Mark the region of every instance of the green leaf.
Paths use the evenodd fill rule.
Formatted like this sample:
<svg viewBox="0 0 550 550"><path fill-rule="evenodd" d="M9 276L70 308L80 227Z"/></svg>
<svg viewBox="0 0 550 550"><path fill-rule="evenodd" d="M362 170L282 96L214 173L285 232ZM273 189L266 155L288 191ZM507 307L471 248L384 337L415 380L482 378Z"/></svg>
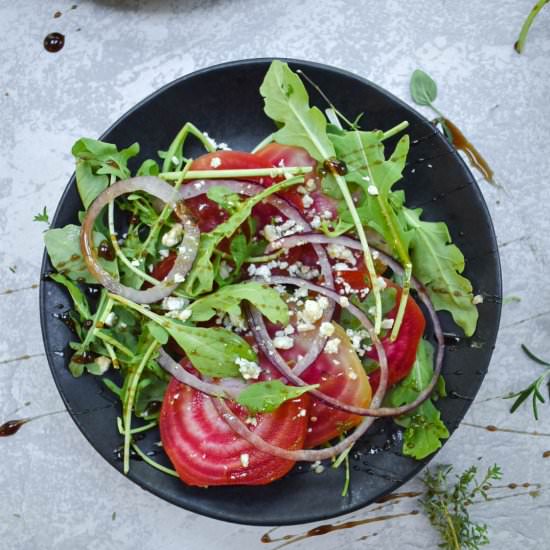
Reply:
<svg viewBox="0 0 550 550"><path fill-rule="evenodd" d="M109 181L108 175L98 175L94 173L92 163L88 161L81 161L77 163L76 170L76 176L77 188L83 204L86 210L99 194L107 188Z"/></svg>
<svg viewBox="0 0 550 550"><path fill-rule="evenodd" d="M145 325L147 329L153 338L157 340L160 344L164 345L168 342L169 336L167 332L163 328L153 321L148 321Z"/></svg>
<svg viewBox="0 0 550 550"><path fill-rule="evenodd" d="M309 106L309 98L306 90L300 78L284 63L275 59L271 64L259 91L265 100L264 112L273 120L282 126L273 135L274 142L303 147L314 158L320 162L334 156L334 149L327 135L327 123L324 115L318 108Z"/></svg>
<svg viewBox="0 0 550 550"><path fill-rule="evenodd" d="M148 160L143 161L136 174L136 176L157 176L160 172L159 166L158 166L157 162L151 159L146 159Z"/></svg>
<svg viewBox="0 0 550 550"><path fill-rule="evenodd" d="M79 287L65 276L58 273L52 273L49 277L56 282L66 287L73 301L76 310L82 319L82 320L86 320L92 317L86 297Z"/></svg>
<svg viewBox="0 0 550 550"><path fill-rule="evenodd" d="M45 205L42 212L37 214L33 217L33 221L39 222L43 222L49 224L49 215L47 211L47 207Z"/></svg>
<svg viewBox="0 0 550 550"><path fill-rule="evenodd" d="M80 226L70 224L62 228L52 229L48 230L44 235L45 245L51 261L56 270L70 279L80 282L93 283L98 283L95 279L89 272L84 262L80 247ZM111 262L99 257L99 262L113 277L118 277L118 273L116 260ZM93 238L95 246L98 247L105 238L99 232L93 232Z"/></svg>
<svg viewBox="0 0 550 550"><path fill-rule="evenodd" d="M287 400L294 399L309 391L318 387L319 385L312 385L300 387L290 386L285 385L279 380L273 380L250 384L241 392L237 398L237 402L245 407L252 413L266 413L274 411Z"/></svg>
<svg viewBox="0 0 550 550"><path fill-rule="evenodd" d="M521 348L528 357L535 362L541 365L548 367L550 367L550 363L540 358L530 351L525 344L521 344Z"/></svg>
<svg viewBox="0 0 550 550"><path fill-rule="evenodd" d="M239 195L235 193L226 187L220 185L209 188L207 192L207 197L218 204L224 209L230 212L234 211L238 206L240 202Z"/></svg>
<svg viewBox="0 0 550 550"><path fill-rule="evenodd" d="M451 238L446 224L442 222L428 222L420 219L421 209L412 210L407 208L403 208L403 215L412 233L410 242L413 265L413 273L427 288L436 309L449 311L457 324L463 329L466 336L471 336L475 332L478 316L478 310L472 302L473 298L471 282L460 274L464 271L464 257L458 247L451 243Z"/></svg>
<svg viewBox="0 0 550 550"><path fill-rule="evenodd" d="M218 312L228 313L232 318L241 316L240 303L245 300L252 304L266 317L273 323L287 325L289 319L288 306L276 290L268 285L253 281L225 286L219 290L194 302L190 307L192 311L192 321L201 322L209 320Z"/></svg>
<svg viewBox="0 0 550 550"><path fill-rule="evenodd" d="M233 214L209 233L201 234L198 252L192 269L183 284L183 289L186 295L193 297L212 291L214 279L214 271L211 259L215 248L223 239L231 237L236 230L250 217L253 207L271 195L303 181L303 177L296 177L276 184L268 188L247 200L241 202Z"/></svg>
<svg viewBox="0 0 550 550"><path fill-rule="evenodd" d="M168 382L166 378L161 378L149 371L144 371L138 384L135 397L134 408L136 416L141 417L147 416L151 404L162 402Z"/></svg>
<svg viewBox="0 0 550 550"><path fill-rule="evenodd" d="M434 80L425 72L419 69L418 69L413 72L410 83L410 91L412 99L416 104L424 106L430 106L435 100L437 96L437 86Z"/></svg>
<svg viewBox="0 0 550 550"><path fill-rule="evenodd" d="M403 454L420 460L431 454L441 447L441 440L448 438L449 432L440 418L440 413L429 398L412 412L394 419L397 423L405 428L403 447ZM433 375L433 347L427 342L422 340L419 345L415 362L409 375L390 390L386 398L387 406L396 407L408 404L414 401L423 389L427 387Z"/></svg>

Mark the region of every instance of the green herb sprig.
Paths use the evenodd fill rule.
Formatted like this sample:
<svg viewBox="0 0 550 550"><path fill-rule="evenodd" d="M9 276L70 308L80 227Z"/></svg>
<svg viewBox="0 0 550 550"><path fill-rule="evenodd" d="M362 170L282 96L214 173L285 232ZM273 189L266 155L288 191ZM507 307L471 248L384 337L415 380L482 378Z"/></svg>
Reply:
<svg viewBox="0 0 550 550"><path fill-rule="evenodd" d="M514 48L519 55L523 52L528 34L532 24L537 16L544 6L550 2L550 0L538 0L529 13L524 22L521 28L519 36L517 40L514 44Z"/></svg>
<svg viewBox="0 0 550 550"><path fill-rule="evenodd" d="M33 217L33 221L37 222L41 222L45 223L49 225L50 224L49 215L47 211L47 207L45 206L44 206L42 212L37 214Z"/></svg>
<svg viewBox="0 0 550 550"><path fill-rule="evenodd" d="M538 403L545 403L545 400L541 392L543 385L546 384L550 396L550 363L541 359L534 354L523 343L521 347L525 354L533 361L545 367L545 371L524 389L504 398L515 398L515 400L511 407L510 412L513 413L530 397L532 401L532 409L535 419L538 420Z"/></svg>
<svg viewBox="0 0 550 550"><path fill-rule="evenodd" d="M447 465L438 466L434 471L428 470L422 479L427 489L426 495L420 500L421 504L431 523L440 535L441 542L438 546L446 550L459 550L464 549L475 550L489 543L488 529L485 524L472 522L468 509L476 497L482 497L484 501L488 499L487 492L492 486L491 481L501 479L502 475L501 468L495 464L489 468L480 482L476 480L477 466L471 466L460 475L456 475L456 481L452 486L448 479L454 467Z"/></svg>

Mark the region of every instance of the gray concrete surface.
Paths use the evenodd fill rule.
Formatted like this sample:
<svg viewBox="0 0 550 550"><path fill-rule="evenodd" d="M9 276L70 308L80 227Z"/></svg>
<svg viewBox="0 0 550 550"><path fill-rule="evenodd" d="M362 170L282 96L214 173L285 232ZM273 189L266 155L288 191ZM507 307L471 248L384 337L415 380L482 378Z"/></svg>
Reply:
<svg viewBox="0 0 550 550"><path fill-rule="evenodd" d="M371 2L306 0L258 2L252 0L18 1L0 0L0 274L0 422L16 415L32 415L63 408L44 358L38 318L37 283L42 252L42 227L30 220L45 204L52 213L73 169L70 153L71 143L82 135L97 136L131 106L157 88L190 71L227 60L263 56L298 57L340 66L365 76L409 102L408 83L411 72L420 66L435 76L440 88L438 106L462 127L489 160L507 193L480 182L494 221L502 255L505 295L518 295L522 301L504 306L500 335L489 374L465 421L436 460L462 469L481 458L483 467L497 461L504 470L503 487L491 493L494 501L472 507L472 515L490 525L491 549L548 549L550 494L548 487L550 459L542 456L550 447L549 437L483 430L477 426L493 425L511 430L549 432L550 405L541 407L541 420L536 423L527 407L511 417L508 402L496 397L527 385L541 369L524 357L519 348L522 341L549 358L550 292L547 285L550 254L550 234L547 210L550 197L550 105L550 6L534 25L524 56L519 56L511 49L522 21L534 0L505 0L494 2L437 0ZM0 440L0 548L8 550L131 549L276 548L280 543L262 544L259 539L266 529L231 525L185 512L146 493L113 470L89 445L64 413L29 424L16 436ZM436 548L437 538L423 515L408 515L292 543L293 548ZM367 508L341 520L399 514L418 509L418 501L405 498L384 506ZM53 55L42 48L43 37L54 30L66 34L65 48ZM527 494L536 487L509 489L507 483L542 483L537 499ZM302 533L313 525L277 529L271 537ZM413 479L403 490L419 490L421 483Z"/></svg>

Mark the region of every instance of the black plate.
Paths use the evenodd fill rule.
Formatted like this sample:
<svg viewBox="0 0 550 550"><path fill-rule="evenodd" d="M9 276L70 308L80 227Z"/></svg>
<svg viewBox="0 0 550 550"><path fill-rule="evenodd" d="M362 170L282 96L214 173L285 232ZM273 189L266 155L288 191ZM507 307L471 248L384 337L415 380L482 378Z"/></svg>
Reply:
<svg viewBox="0 0 550 550"><path fill-rule="evenodd" d="M406 189L408 206L424 208L426 219L447 221L453 240L466 256L466 276L472 281L475 291L484 295L477 332L472 339L461 339L449 347L444 364L444 371L450 396L439 402L443 420L452 432L458 425L476 394L488 367L498 328L501 305L501 273L494 231L484 200L472 175L458 154L424 118L398 99L364 79L332 67L301 61L289 61L293 69L303 69L349 118L365 110L363 125L367 128L387 129L406 119L410 122L411 150L402 185ZM405 458L400 452L400 431L390 420L376 422L372 430L357 447L351 461L351 489L347 497L342 498L343 471L326 468L321 475L313 473L308 465L298 467L283 479L263 487L191 488L139 461L132 461L129 477L140 486L179 506L210 517L247 524L274 525L301 523L329 518L363 507L395 489L418 472L427 462ZM274 129L272 123L264 114L258 88L271 61L264 59L233 62L202 70L176 80L139 103L102 135L101 139L125 147L137 140L141 146L140 161L155 157L157 150L165 148L184 122L191 121L219 141L225 141L235 149L249 150ZM48 360L59 391L79 429L99 453L119 471L123 467L113 451L122 443L114 424L120 409L97 378L90 375L75 380L68 371L68 344L73 335L55 315L71 306L64 289L43 278L40 288L40 308L43 336ZM77 222L77 212L81 207L73 175L62 197L53 221L53 228ZM158 437L157 433L140 442L145 450L157 449L156 460L167 460L154 444ZM457 334L457 329L445 314L441 316L445 330ZM325 106L316 92L310 89L311 101L321 107ZM52 269L46 254L42 266L43 275Z"/></svg>

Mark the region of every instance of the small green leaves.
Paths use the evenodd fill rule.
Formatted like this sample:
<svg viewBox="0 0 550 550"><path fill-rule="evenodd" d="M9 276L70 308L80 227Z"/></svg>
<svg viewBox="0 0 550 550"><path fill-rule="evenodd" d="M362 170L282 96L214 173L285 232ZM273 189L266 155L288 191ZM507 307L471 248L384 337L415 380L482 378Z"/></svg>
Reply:
<svg viewBox="0 0 550 550"><path fill-rule="evenodd" d="M327 122L322 112L316 107L310 107L308 94L299 76L292 71L286 63L276 60L271 65L260 88L260 92L265 101L264 110L267 116L281 125L278 131L273 134L274 141L284 144L304 147L313 158L319 161L334 157L334 149L326 134Z"/></svg>
<svg viewBox="0 0 550 550"><path fill-rule="evenodd" d="M243 283L225 286L217 291L194 302L191 307L193 321L198 322L207 321L215 315L216 311L228 313L232 319L240 317L241 313L240 302L247 301L254 305L265 316L273 323L288 324L288 306L273 287L257 282L250 281Z"/></svg>
<svg viewBox="0 0 550 550"><path fill-rule="evenodd" d="M396 423L406 428L404 435L403 454L420 460L428 456L441 447L441 440L448 438L449 432L440 418L440 413L431 400L427 400L411 413L395 418ZM408 376L389 391L386 400L389 406L398 407L413 402L419 394L429 383L433 375L433 347L426 341L422 340L419 345L415 362L411 371Z"/></svg>
<svg viewBox="0 0 550 550"><path fill-rule="evenodd" d="M437 466L435 470L427 470L422 480L427 490L420 502L430 522L440 535L441 543L437 546L445 550L459 550L463 549L476 550L489 543L487 525L480 523L475 523L470 519L469 507L478 496L488 501L487 491L492 487L492 481L501 479L502 475L500 467L495 464L488 469L481 481L476 480L477 466L471 466L459 476L457 474L455 484L451 486L449 478L453 466L441 465Z"/></svg>
<svg viewBox="0 0 550 550"><path fill-rule="evenodd" d="M431 106L437 96L437 86L434 80L425 72L419 69L418 69L413 72L410 83L410 91L413 101L419 105L426 106Z"/></svg>
<svg viewBox="0 0 550 550"><path fill-rule="evenodd" d="M309 391L318 387L318 385L312 385L300 387L290 386L284 384L279 380L272 380L251 384L238 395L237 402L245 407L252 413L268 413L274 411L287 400L294 399Z"/></svg>
<svg viewBox="0 0 550 550"><path fill-rule="evenodd" d="M538 420L538 403L545 403L545 400L542 394L542 386L546 383L549 395L550 393L550 382L548 381L550 378L550 363L541 359L534 354L523 343L521 347L525 354L536 363L545 367L545 371L528 386L524 389L505 398L516 398L510 410L512 414L530 397L532 401L532 409L535 419Z"/></svg>
<svg viewBox="0 0 550 550"><path fill-rule="evenodd" d="M225 210L229 212L233 211L239 206L240 202L239 196L226 187L222 186L214 186L216 187L209 188L207 192L207 197L218 204Z"/></svg>
<svg viewBox="0 0 550 550"><path fill-rule="evenodd" d="M42 212L37 214L33 217L33 221L47 223L49 226L49 215L47 211L47 207L45 205Z"/></svg>

